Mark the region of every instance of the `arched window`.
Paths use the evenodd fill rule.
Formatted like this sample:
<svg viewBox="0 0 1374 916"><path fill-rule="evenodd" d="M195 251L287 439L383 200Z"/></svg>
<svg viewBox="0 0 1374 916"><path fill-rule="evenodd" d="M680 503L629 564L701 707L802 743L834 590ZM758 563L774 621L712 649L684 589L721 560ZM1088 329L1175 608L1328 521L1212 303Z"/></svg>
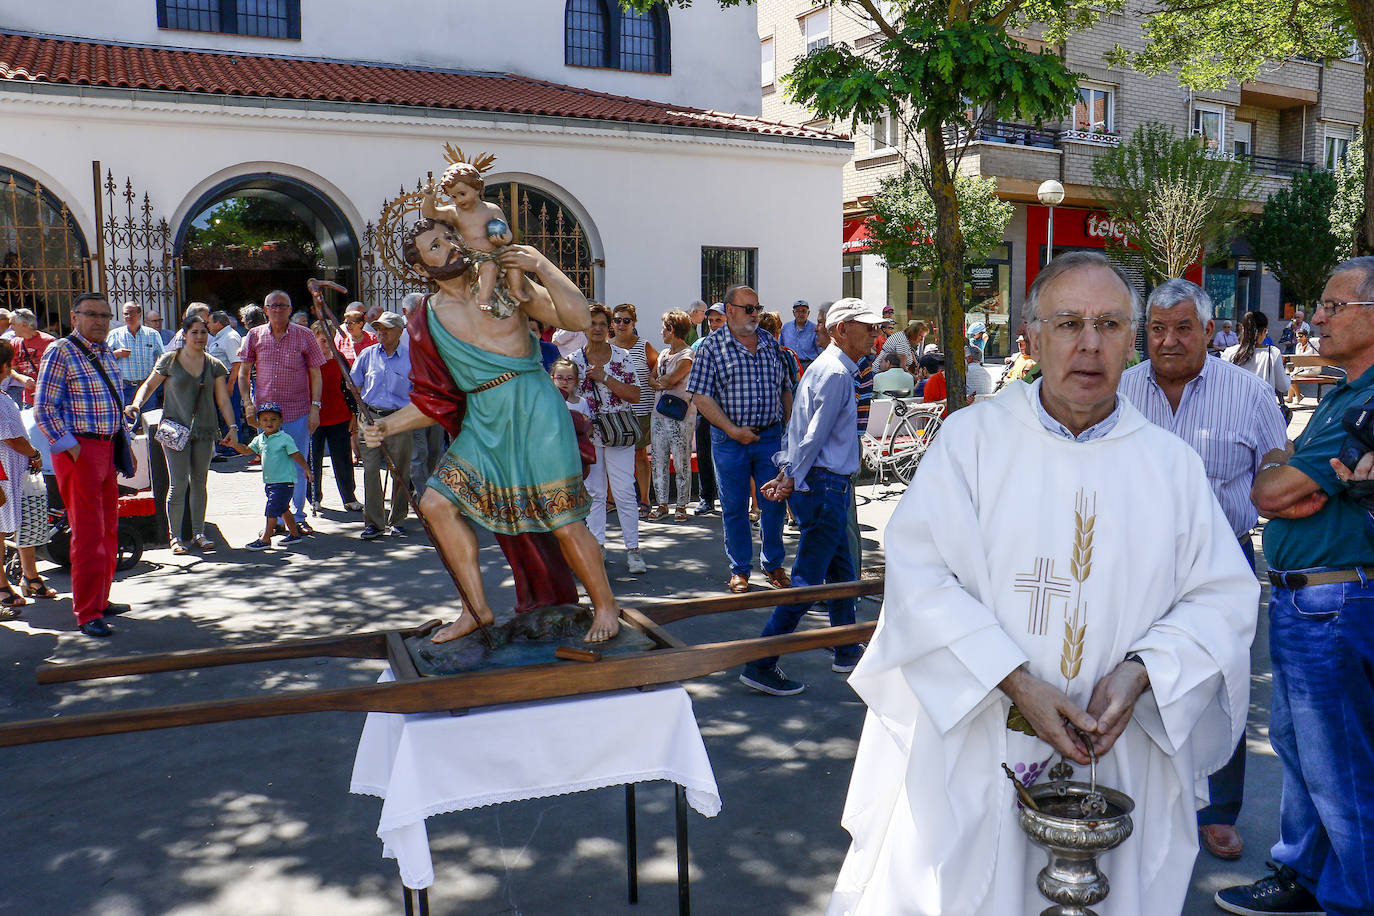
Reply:
<svg viewBox="0 0 1374 916"><path fill-rule="evenodd" d="M606 68L638 72L667 74L671 72L669 21L666 8L660 5L644 13L622 9L614 0L567 0L565 11L565 61L566 65Z"/></svg>
<svg viewBox="0 0 1374 916"><path fill-rule="evenodd" d="M68 317L73 296L89 289L86 262L88 251L84 236L64 203L35 180L18 172L0 168L0 307L10 310L28 308L34 311L42 329L54 324L64 329L70 326Z"/></svg>
<svg viewBox="0 0 1374 916"><path fill-rule="evenodd" d="M553 195L532 186L509 181L486 184L484 199L500 207L506 214L519 243L531 245L547 257L589 297L595 296L592 252L589 242L575 214Z"/></svg>

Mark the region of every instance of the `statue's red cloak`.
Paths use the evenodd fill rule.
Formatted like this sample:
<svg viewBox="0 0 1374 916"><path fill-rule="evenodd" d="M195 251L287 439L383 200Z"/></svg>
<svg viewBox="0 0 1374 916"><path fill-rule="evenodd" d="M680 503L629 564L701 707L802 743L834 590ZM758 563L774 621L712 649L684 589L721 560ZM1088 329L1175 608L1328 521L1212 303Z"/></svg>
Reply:
<svg viewBox="0 0 1374 916"><path fill-rule="evenodd" d="M516 535L495 534L512 570L517 598L515 612L524 612L557 604L578 604L576 584L555 537L551 533L539 532ZM428 326L429 312L427 299L424 308L418 310L407 324L411 365L411 401L423 413L440 424L452 438L458 435L466 409L466 396L454 383L433 341Z"/></svg>

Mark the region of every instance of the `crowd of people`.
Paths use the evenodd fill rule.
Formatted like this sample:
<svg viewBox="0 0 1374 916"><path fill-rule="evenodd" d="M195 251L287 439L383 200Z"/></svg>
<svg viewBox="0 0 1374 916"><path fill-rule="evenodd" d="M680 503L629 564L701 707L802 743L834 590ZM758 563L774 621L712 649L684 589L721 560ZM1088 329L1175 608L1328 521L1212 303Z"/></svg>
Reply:
<svg viewBox="0 0 1374 916"><path fill-rule="evenodd" d="M984 366L985 325L969 327L964 404L1004 392L945 425L920 468L888 531L888 598L872 644L835 647L830 667L847 675L870 709L844 822L855 841L835 894L842 911L895 912L916 896L957 912L1000 913L1034 905L1026 876L1037 868L1003 823L1011 810L990 753L1031 786L1057 755L1086 764L1091 741L1105 780L1136 798L1141 842L1114 854L1120 913L1178 910L1199 843L1221 859L1240 856L1250 646L1259 610L1252 534L1263 514L1275 694L1270 731L1285 777L1272 875L1216 894L1221 908L1239 915L1372 912L1374 751L1360 739L1374 713L1374 659L1362 619L1374 570L1374 435L1361 438L1339 421L1374 387L1374 258L1338 266L1311 321L1299 310L1274 343L1260 311L1217 325L1208 293L1184 279L1161 283L1142 305L1121 271L1098 254L1066 253L1040 272L999 381ZM55 339L19 308L0 337L1 526L18 546L23 579L0 590L0 618L17 616L25 600L57 596L37 572L34 550L47 538L45 470L53 477L71 528L73 610L82 634L109 637L108 617L130 610L108 600L116 553L116 474L128 474L124 425L159 405L172 552L217 550L205 527L210 464L241 454L261 465L264 528L248 550L289 546L313 534L305 509L323 504L323 456L328 452L341 508L361 514L358 538L400 537L425 487L459 487L445 424L414 428L412 343L471 354L440 325L428 331L427 298L410 295L394 312L350 302L334 334L275 290L236 317L193 302L175 334L160 331L137 303L124 303L118 328L111 302L92 292L75 299L72 334ZM773 589L854 580L861 566L854 489L869 404L873 396L949 400L943 357L933 328L847 298L819 308L797 299L786 323L748 286L731 287L720 302L665 313L656 344L642 335L636 306L591 304L585 330L565 332L530 319L530 357L469 394L541 367L578 426L591 532L604 562L612 513L630 575L647 572L640 523L676 524L720 506L728 591L748 592L755 564ZM1289 443L1285 410L1302 400L1300 369L1285 371L1285 356L1320 356L1348 378L1321 402L1304 435ZM785 697L805 690L770 657L748 663L739 680L758 692ZM1062 551L1066 604L1015 599L1027 569L1054 569ZM1029 498L1040 533L1027 540L989 509ZM778 606L761 635L795 630L808 604ZM928 843L910 820L942 813L962 826ZM829 603L831 625L854 622L853 600ZM978 443L1013 428L1016 449L979 450ZM789 519L798 536L790 570L782 537ZM994 868L970 869L974 849L994 856ZM1133 606L1103 617L1125 592Z"/></svg>

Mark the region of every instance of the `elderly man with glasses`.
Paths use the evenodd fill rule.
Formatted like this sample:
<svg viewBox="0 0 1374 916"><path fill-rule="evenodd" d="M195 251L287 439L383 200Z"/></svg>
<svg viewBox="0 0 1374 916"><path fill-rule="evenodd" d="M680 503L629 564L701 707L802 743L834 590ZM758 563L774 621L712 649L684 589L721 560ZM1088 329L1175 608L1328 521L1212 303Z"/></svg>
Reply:
<svg viewBox="0 0 1374 916"><path fill-rule="evenodd" d="M105 339L117 363L125 404L131 403L134 395L143 382L151 373L155 363L164 350L163 338L154 328L143 326L143 308L136 303L131 301L123 304L122 313L124 324L109 331Z"/></svg>
<svg viewBox="0 0 1374 916"><path fill-rule="evenodd" d="M269 323L249 330L238 357L245 365L239 372L238 382L247 424L256 426L256 402L272 401L281 406L283 431L291 437L302 455L309 455L311 433L318 427L322 392L321 365L327 361L312 332L291 322L291 300L286 292L276 289L264 298L264 307ZM305 504L308 494L305 469L301 467L292 496L292 506L301 529L309 534L312 530L305 520Z"/></svg>
<svg viewBox="0 0 1374 916"><path fill-rule="evenodd" d="M112 314L108 301L99 293L82 293L72 306L73 332L49 346L41 365L35 391L36 426L51 444L52 464L71 532L71 574L74 612L82 634L102 639L114 633L104 617L128 611L130 607L109 602L118 549L117 472L114 466L114 437L121 430L123 405L116 393L117 365L107 341Z"/></svg>
<svg viewBox="0 0 1374 916"><path fill-rule="evenodd" d="M734 593L748 592L753 554L752 524L749 517L751 480L762 484L774 477L773 455L780 450L783 430L792 410L792 391L780 344L758 326L762 310L757 293L747 285L729 288L725 296L726 327L702 341L694 359L686 386L699 413L711 424L710 442L722 509L725 547L731 570L727 588ZM764 499L760 506L761 564L773 588L788 588L791 579L784 567L785 553L782 536L785 513L782 503Z"/></svg>
<svg viewBox="0 0 1374 916"><path fill-rule="evenodd" d="M1346 371L1347 377L1323 398L1300 436L1265 455L1250 496L1266 518L1263 546L1272 588L1269 606L1269 640L1274 685L1269 735L1283 768L1278 841L1270 851L1274 872L1250 885L1222 889L1215 897L1217 904L1231 913L1374 914L1374 734L1374 526L1374 452L1368 432L1368 417L1374 397L1374 257L1359 257L1337 264L1311 322L1321 333L1322 355ZM1354 413L1357 433L1345 427L1347 412Z"/></svg>
<svg viewBox="0 0 1374 916"><path fill-rule="evenodd" d="M1227 762L1249 712L1249 652L1259 588L1215 499L1199 457L1179 437L1151 423L1116 391L1134 340L1136 294L1119 268L1097 252L1068 252L1041 270L1027 295L1030 345L1043 370L1037 383L1010 385L991 400L952 414L930 445L886 530L888 587L877 630L849 682L869 707L842 822L853 838L829 912L1004 914L1040 912L1036 878L1046 859L1019 829L1016 795L1001 766L1033 785L1063 756L1086 778L1093 744L1096 780L1134 798L1135 836L1104 857L1116 916L1181 912L1198 850L1195 813L1200 777ZM1004 523L1008 506L1017 506L1035 529Z"/></svg>

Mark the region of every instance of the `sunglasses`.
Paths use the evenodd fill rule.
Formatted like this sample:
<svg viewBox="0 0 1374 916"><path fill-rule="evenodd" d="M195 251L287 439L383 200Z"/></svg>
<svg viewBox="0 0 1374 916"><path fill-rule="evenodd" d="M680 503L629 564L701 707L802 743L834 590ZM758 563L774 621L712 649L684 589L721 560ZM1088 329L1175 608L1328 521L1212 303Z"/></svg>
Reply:
<svg viewBox="0 0 1374 916"><path fill-rule="evenodd" d="M634 323L634 319L621 317L617 317L612 319L612 323L617 324L624 324L628 325Z"/></svg>
<svg viewBox="0 0 1374 916"><path fill-rule="evenodd" d="M346 316L344 319L344 324L360 324L364 323L364 318L355 316L349 317Z"/></svg>
<svg viewBox="0 0 1374 916"><path fill-rule="evenodd" d="M729 307L739 308L749 315L753 315L764 311L764 307L761 305L732 305Z"/></svg>

